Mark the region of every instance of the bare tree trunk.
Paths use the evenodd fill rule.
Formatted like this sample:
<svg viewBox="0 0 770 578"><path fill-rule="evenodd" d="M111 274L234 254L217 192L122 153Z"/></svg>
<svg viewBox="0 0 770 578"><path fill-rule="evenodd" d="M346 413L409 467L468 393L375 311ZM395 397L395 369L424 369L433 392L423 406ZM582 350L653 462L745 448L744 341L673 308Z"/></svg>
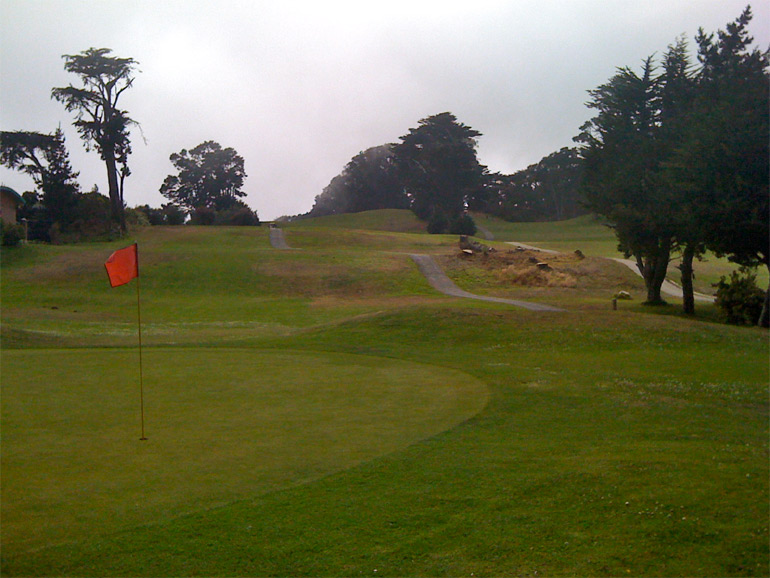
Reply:
<svg viewBox="0 0 770 578"><path fill-rule="evenodd" d="M103 152L107 169L109 196L111 207L111 219L118 226L122 236L126 231L125 215L120 193L116 160L113 151L104 150Z"/></svg>
<svg viewBox="0 0 770 578"><path fill-rule="evenodd" d="M670 258L671 243L670 239L664 239L659 242L658 246L647 254L642 256L637 256L637 265L645 282L647 293L647 299L645 304L652 305L662 305L666 304L661 295L661 288L662 284L665 279Z"/></svg>
<svg viewBox="0 0 770 578"><path fill-rule="evenodd" d="M765 299L763 307L758 323L760 327L766 328L770 327L770 284L765 294ZM767 267L770 271L770 262Z"/></svg>
<svg viewBox="0 0 770 578"><path fill-rule="evenodd" d="M693 269L693 261L695 254L695 246L688 244L685 247L682 257L682 262L679 267L681 272L681 282L683 294L683 309L685 314L692 315L695 313L695 305L693 283L694 276Z"/></svg>

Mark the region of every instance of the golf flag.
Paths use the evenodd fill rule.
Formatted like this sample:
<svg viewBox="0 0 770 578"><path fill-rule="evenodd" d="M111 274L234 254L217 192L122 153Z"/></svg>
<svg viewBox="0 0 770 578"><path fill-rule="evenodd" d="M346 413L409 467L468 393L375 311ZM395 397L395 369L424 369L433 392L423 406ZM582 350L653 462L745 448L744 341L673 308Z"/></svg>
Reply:
<svg viewBox="0 0 770 578"><path fill-rule="evenodd" d="M146 441L144 426L143 378L141 316L141 306L139 282L138 255L138 245L134 244L114 252L107 260L105 264L111 287L117 287L125 284L137 277L137 310L139 357L140 408L141 414L141 441Z"/></svg>
<svg viewBox="0 0 770 578"><path fill-rule="evenodd" d="M105 264L111 286L114 288L125 284L139 276L138 265L138 254L137 243L116 251L109 257Z"/></svg>

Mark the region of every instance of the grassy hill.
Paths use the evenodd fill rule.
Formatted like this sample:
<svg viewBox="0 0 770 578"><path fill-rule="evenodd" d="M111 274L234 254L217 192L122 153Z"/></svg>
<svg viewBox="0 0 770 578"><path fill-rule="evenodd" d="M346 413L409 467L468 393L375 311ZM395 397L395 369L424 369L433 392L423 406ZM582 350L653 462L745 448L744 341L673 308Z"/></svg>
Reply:
<svg viewBox="0 0 770 578"><path fill-rule="evenodd" d="M148 440L140 443L135 283L111 290L102 264L113 250L134 241L68 246L28 246L2 251L2 278L2 488L2 574L7 576L458 575L583 575L752 576L768 574L768 333L716 323L713 307L699 305L696 319L683 318L672 305L664 313L641 306L642 281L619 265L592 256L587 248L612 242L596 236L602 225L577 220L549 233L543 224L528 229L489 220L497 254L461 258L455 237L414 233L408 213L375 212L285 224L290 252L272 249L266 228L156 227L136 233L140 248L145 412ZM430 253L458 285L471 292L560 305L565 313L537 313L505 305L446 297L429 287L408 254ZM569 253L551 260L553 273L541 278L520 276L520 257L505 240L581 248L590 256L580 261ZM623 287L636 297L613 312L609 297Z"/></svg>

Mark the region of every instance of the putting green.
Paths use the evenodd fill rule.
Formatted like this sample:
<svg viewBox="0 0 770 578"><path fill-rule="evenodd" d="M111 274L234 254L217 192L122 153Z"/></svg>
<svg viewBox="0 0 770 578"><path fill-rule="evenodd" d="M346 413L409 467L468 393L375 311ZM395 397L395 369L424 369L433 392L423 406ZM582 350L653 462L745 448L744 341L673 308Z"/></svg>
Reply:
<svg viewBox="0 0 770 578"><path fill-rule="evenodd" d="M457 425L482 409L488 400L487 386L467 374L435 366L374 357L331 353L180 348L144 350L144 396L146 441L141 441L137 354L134 349L2 351L2 547L5 558L58 543L84 539L217 506L308 481L393 451Z"/></svg>

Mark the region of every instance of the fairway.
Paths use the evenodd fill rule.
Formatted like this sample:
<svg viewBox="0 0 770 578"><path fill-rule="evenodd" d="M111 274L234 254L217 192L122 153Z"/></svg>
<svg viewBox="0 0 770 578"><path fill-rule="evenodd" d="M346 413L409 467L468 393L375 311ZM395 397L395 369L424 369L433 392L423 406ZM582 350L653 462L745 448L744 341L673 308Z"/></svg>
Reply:
<svg viewBox="0 0 770 578"><path fill-rule="evenodd" d="M149 227L140 231L146 441L141 441L135 283L111 289L105 275L103 261L128 240L67 246L27 245L2 253L2 528L2 576L761 576L769 573L768 336L763 329L724 325L714 304L697 304L695 317L681 315L679 303L658 309L642 306L643 281L623 266L598 256L548 255L553 277L521 283L518 274L532 256L512 250L506 239L589 247L600 225L586 222L539 224L531 237L490 219L496 253L467 258L459 254L457 236L413 233L410 212L376 212L282 225L290 251L272 248L267 227ZM487 301L446 295L433 288L409 255L429 255L460 291L494 299ZM509 300L554 305L562 312L531 311L510 305ZM635 298L612 308L611 296L622 288Z"/></svg>
<svg viewBox="0 0 770 578"><path fill-rule="evenodd" d="M394 451L460 423L481 410L487 401L487 389L481 382L461 372L418 363L357 355L221 349L155 349L144 353L147 441L140 442L139 397L136 350L87 350L3 351L2 533L3 557L10 561L27 551L70 541L80 541L135 525L154 524L191 512L209 509L308 481Z"/></svg>

